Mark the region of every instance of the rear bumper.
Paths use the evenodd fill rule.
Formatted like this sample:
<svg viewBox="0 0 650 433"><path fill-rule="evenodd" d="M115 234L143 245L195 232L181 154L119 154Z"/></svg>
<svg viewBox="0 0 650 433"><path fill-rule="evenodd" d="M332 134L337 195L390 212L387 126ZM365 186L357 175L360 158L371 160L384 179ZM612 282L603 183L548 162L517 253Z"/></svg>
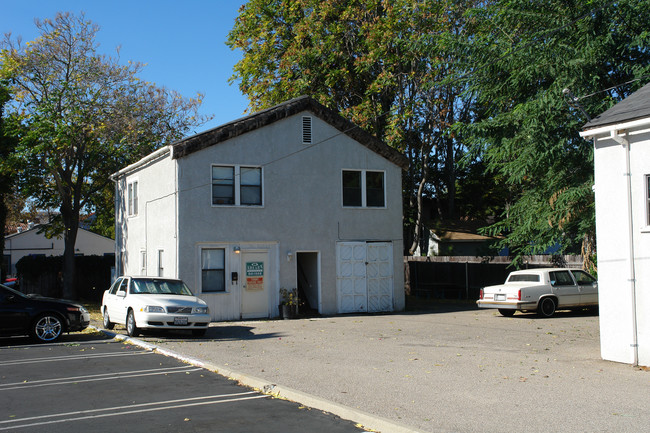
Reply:
<svg viewBox="0 0 650 433"><path fill-rule="evenodd" d="M537 303L533 302L524 302L502 301L477 300L477 306L480 308L512 309L513 310L532 310L537 308Z"/></svg>

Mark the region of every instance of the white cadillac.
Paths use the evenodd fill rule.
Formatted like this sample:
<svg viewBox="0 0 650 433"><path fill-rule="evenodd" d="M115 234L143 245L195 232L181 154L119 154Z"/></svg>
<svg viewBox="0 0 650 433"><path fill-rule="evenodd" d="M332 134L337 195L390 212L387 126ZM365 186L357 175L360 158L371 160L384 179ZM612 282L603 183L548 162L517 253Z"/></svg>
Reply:
<svg viewBox="0 0 650 433"><path fill-rule="evenodd" d="M562 268L542 268L516 271L509 274L505 284L485 287L480 290L480 299L476 302L479 308L495 308L504 316L511 316L517 311L536 311L540 317L550 317L559 309L574 309L586 307L598 307L598 291L596 279L589 274L581 270Z"/></svg>
<svg viewBox="0 0 650 433"><path fill-rule="evenodd" d="M207 303L194 295L182 280L157 277L136 277L124 276L118 278L109 289L104 292L101 309L104 328L113 329L115 323L125 325L129 336L138 336L141 329L180 330L190 330L194 336L201 336L205 334L211 320Z"/></svg>

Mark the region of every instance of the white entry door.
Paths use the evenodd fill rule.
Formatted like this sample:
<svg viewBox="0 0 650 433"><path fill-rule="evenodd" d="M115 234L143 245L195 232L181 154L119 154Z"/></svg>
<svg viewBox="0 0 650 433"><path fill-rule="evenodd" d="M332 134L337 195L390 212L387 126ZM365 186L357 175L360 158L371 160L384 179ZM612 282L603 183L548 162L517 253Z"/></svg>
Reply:
<svg viewBox="0 0 650 433"><path fill-rule="evenodd" d="M269 317L269 283L270 271L268 268L268 253L264 252L244 252L242 255L242 268L241 273L242 277L241 310L241 317L245 319L252 318L262 318Z"/></svg>
<svg viewBox="0 0 650 433"><path fill-rule="evenodd" d="M337 246L337 288L340 313L393 311L393 274L392 243L386 242L367 243L363 242L339 242Z"/></svg>

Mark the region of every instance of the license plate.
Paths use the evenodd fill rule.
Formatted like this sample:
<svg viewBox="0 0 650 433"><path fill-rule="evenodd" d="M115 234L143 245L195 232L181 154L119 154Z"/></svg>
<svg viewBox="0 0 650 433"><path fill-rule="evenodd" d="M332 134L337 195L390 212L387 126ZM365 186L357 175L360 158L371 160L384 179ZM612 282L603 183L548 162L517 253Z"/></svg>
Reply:
<svg viewBox="0 0 650 433"><path fill-rule="evenodd" d="M186 317L174 317L174 325L188 325L188 318Z"/></svg>
<svg viewBox="0 0 650 433"><path fill-rule="evenodd" d="M495 301L505 301L506 299L506 295L504 294L495 294L494 297Z"/></svg>

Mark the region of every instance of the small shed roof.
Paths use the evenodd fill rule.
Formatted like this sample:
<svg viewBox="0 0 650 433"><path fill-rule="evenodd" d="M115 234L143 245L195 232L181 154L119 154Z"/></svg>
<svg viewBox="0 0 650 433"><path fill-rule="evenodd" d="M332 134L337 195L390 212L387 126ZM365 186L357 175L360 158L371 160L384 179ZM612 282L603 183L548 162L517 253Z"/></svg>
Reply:
<svg viewBox="0 0 650 433"><path fill-rule="evenodd" d="M650 117L650 82L640 89L590 121L583 126L583 130L587 130L635 120Z"/></svg>
<svg viewBox="0 0 650 433"><path fill-rule="evenodd" d="M307 96L302 96L231 122L184 139L172 144L172 158L178 159L200 150L289 117L304 111L309 111L338 130L397 165L403 169L408 169L408 159L398 151L390 147L374 136L330 109Z"/></svg>

